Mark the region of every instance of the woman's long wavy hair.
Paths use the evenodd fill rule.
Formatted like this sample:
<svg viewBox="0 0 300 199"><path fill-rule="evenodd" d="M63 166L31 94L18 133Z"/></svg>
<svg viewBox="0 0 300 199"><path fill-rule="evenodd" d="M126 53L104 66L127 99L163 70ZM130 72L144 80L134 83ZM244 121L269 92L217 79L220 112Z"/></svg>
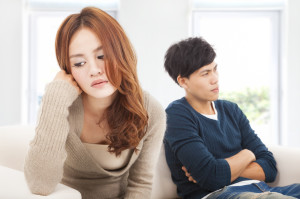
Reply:
<svg viewBox="0 0 300 199"><path fill-rule="evenodd" d="M145 134L148 121L148 115L143 103L144 100L142 90L139 84L136 69L137 61L135 53L131 44L124 31L117 21L105 12L97 8L91 7L85 7L80 13L71 15L66 18L61 25L57 33L55 45L57 61L61 69L70 74L71 70L69 55L69 51L70 41L75 32L82 28L88 28L96 34L101 42L105 56L104 60L105 62L106 75L113 86L117 88L118 92L117 96L109 108L107 108L105 115L111 132L107 134L107 138L110 142L108 149L118 156L124 149L135 149Z"/></svg>

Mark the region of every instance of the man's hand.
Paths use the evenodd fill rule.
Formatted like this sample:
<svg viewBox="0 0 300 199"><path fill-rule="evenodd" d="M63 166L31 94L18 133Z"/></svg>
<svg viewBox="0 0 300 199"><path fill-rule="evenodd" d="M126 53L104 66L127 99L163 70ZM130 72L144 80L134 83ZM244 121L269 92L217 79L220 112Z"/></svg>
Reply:
<svg viewBox="0 0 300 199"><path fill-rule="evenodd" d="M81 88L79 86L72 75L71 74L67 74L64 70L60 70L56 75L54 79L55 80L62 80L66 81L75 87L78 93L79 96L82 92Z"/></svg>
<svg viewBox="0 0 300 199"><path fill-rule="evenodd" d="M183 166L182 169L185 173L185 174L188 178L189 181L195 183L197 183L196 180L193 179L193 178L187 170L185 166Z"/></svg>
<svg viewBox="0 0 300 199"><path fill-rule="evenodd" d="M240 177L241 173L254 161L257 159L256 158L253 152L247 149L244 149L235 155L225 159L228 163L230 167L231 173L231 182L232 182L239 177Z"/></svg>

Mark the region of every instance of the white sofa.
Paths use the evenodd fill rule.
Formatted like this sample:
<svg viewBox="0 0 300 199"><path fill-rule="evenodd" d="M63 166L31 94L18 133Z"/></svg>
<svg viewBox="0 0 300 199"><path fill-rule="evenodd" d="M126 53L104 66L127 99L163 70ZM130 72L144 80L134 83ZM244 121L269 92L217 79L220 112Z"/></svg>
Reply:
<svg viewBox="0 0 300 199"><path fill-rule="evenodd" d="M81 197L80 192L61 184L58 185L54 193L53 193L48 196L42 196L31 194L27 187L23 173L24 159L28 149L30 140L34 137L34 127L30 126L23 126L17 125L15 126L6 126L0 127L0 198L11 199L37 199L41 198L62 199L80 199ZM278 165L278 175L276 181L271 185L285 185L293 183L300 182L300 170L298 167L300 164L300 148L294 148L275 146L268 147L273 153ZM170 172L167 166L163 148L162 148L154 177L152 199L171 199L178 198L176 191L176 186L172 183Z"/></svg>

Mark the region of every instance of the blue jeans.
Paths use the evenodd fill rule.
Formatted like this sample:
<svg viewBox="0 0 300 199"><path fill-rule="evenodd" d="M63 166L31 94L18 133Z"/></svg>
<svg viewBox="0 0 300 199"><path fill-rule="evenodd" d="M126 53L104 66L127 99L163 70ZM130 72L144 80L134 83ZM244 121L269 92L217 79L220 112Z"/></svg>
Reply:
<svg viewBox="0 0 300 199"><path fill-rule="evenodd" d="M258 182L260 183L255 183L247 185L241 186L227 186L220 190L210 195L207 199L260 199L293 199L297 198L300 199L300 184L294 184L282 187L271 187L264 182Z"/></svg>

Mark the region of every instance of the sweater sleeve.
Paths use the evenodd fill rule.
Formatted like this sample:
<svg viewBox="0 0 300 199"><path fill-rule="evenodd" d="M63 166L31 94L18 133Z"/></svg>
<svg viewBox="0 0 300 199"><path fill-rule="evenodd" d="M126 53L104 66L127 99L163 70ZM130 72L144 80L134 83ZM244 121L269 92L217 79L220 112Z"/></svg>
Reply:
<svg viewBox="0 0 300 199"><path fill-rule="evenodd" d="M152 184L155 167L157 163L160 150L161 149L162 141L166 126L166 119L165 112L161 105L152 97L149 95L147 95L148 101L148 115L149 117L147 131L143 143L142 148L139 148L140 152L139 156L136 161L132 166L129 171L128 184L125 199L146 199L151 197Z"/></svg>
<svg viewBox="0 0 300 199"><path fill-rule="evenodd" d="M267 148L260 139L255 133L253 129L251 127L247 118L238 106L236 105L235 109L236 111L236 115L239 116L239 126L242 137L242 148L251 150L255 155L256 157L256 161L262 168L265 174L266 179L264 180L267 182L272 182L275 180L277 173L276 162L273 155Z"/></svg>
<svg viewBox="0 0 300 199"><path fill-rule="evenodd" d="M165 136L165 147L170 149L171 154L166 153L167 161L172 173L173 177L177 182L177 186L181 186L188 181L184 171L180 167L185 166L190 174L197 182L197 184L201 189L209 191L214 191L230 184L231 176L230 168L226 160L215 158L205 145L204 141L199 134L200 131L196 117L185 106L176 104L167 109L167 128ZM180 165L176 165L173 161L168 160L168 156L175 156L178 160Z"/></svg>
<svg viewBox="0 0 300 199"><path fill-rule="evenodd" d="M34 139L31 141L29 150L25 160L24 172L27 183L32 193L43 195L47 195L54 191L57 184L61 181L63 173L63 165L67 155L66 154L65 145L69 129L68 116L69 112L69 108L73 102L78 96L76 89L69 83L61 80L57 80L50 83L47 87L40 107L38 120L35 131L36 133Z"/></svg>

